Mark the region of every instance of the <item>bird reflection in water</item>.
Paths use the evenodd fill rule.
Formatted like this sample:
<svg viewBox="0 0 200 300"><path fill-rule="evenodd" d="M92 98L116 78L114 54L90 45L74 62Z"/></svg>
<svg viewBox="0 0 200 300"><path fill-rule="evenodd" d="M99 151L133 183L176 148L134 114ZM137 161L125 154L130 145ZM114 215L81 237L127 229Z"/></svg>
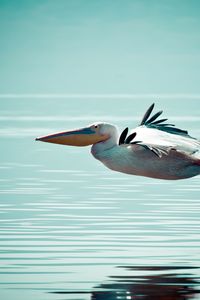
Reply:
<svg viewBox="0 0 200 300"><path fill-rule="evenodd" d="M91 300L142 300L179 300L200 299L200 278L196 275L192 274L192 270L199 269L196 267L171 266L154 267L136 266L138 267L129 266L124 267L118 267L125 269L129 275L125 276L109 276L109 282L101 284L93 288L93 291L55 291L50 293L56 294L75 295L84 298L84 294L87 294L87 298L88 300L88 294Z"/></svg>
<svg viewBox="0 0 200 300"><path fill-rule="evenodd" d="M137 276L133 274L128 276L110 276L112 283L101 284L98 288L105 291L96 291L92 293L91 300L117 300L122 299L159 300L177 300L196 299L197 295L200 295L200 283L199 278L194 277L190 272L195 267L124 267L129 271L137 271ZM141 272L146 275L138 274ZM180 271L184 269L184 273ZM186 269L189 272L185 273Z"/></svg>

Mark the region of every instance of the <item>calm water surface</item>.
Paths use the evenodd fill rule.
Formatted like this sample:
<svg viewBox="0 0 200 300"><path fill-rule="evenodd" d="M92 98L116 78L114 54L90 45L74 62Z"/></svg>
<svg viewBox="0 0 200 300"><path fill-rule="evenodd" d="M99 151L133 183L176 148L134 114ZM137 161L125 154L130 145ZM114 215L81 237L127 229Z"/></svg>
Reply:
<svg viewBox="0 0 200 300"><path fill-rule="evenodd" d="M115 101L111 99L42 99L6 99L0 101L0 135L1 139L0 160L0 296L1 300L19 300L71 299L75 300L86 299L154 299L200 299L200 196L199 177L181 181L165 181L127 175L113 172L108 170L91 156L88 148L74 148L37 142L33 139L39 135L86 125L95 121L106 121L118 125L121 131L126 126L134 128L153 99L119 99ZM200 138L199 124L200 119L198 99L185 101L164 99L156 102L158 110L164 109L165 115L180 128L188 129L191 134Z"/></svg>

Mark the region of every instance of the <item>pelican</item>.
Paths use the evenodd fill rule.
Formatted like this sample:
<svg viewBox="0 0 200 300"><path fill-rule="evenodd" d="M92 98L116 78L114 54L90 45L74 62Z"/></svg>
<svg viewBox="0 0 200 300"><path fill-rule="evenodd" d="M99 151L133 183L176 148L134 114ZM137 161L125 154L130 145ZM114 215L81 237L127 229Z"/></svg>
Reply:
<svg viewBox="0 0 200 300"><path fill-rule="evenodd" d="M109 123L99 122L92 124L84 128L56 133L36 138L37 141L73 146L85 146L92 145L91 150L92 155L110 169L115 171L134 175L143 176L160 179L172 180L189 178L200 174L200 141L190 136L187 131L177 128L172 124L166 123L166 118L161 119L158 117L162 114L162 110L152 115L154 107L154 102L145 113L139 126L129 132L129 128L125 128L119 136L117 127Z"/></svg>

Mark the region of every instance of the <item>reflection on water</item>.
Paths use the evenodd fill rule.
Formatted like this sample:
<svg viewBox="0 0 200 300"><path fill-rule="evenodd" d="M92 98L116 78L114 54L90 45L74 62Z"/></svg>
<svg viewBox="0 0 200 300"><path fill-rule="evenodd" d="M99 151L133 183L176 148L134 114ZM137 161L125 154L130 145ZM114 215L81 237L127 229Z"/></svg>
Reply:
<svg viewBox="0 0 200 300"><path fill-rule="evenodd" d="M122 129L126 126L133 127L152 101L152 99L135 103L134 101L123 101L123 106L106 100L98 101L84 101L84 107L79 100L71 102L65 100L48 102L32 101L28 103L19 99L0 103L2 114L0 118L0 136L1 140L0 157L0 300L54 300L129 299L190 299L198 297L200 270L200 217L199 176L183 181L173 182L143 178L113 172L104 168L102 164L92 158L87 147L83 148L64 147L35 142L34 137L53 131L80 127L99 120L115 123ZM198 137L198 112L196 102L190 101L181 105L181 119L176 122L180 127L191 129L190 134ZM180 114L180 105L174 101L172 106L163 101L157 108L166 108L176 119ZM104 117L106 105L110 105L113 116ZM162 268L138 267L116 267L120 266L139 266L167 266ZM81 115L77 117L77 107L81 107ZM191 116L187 116L190 110ZM191 268L184 266L196 266ZM174 120L171 116L170 121Z"/></svg>
<svg viewBox="0 0 200 300"><path fill-rule="evenodd" d="M172 266L174 267L167 266L157 267L159 266L149 267L140 266L134 267L129 266L124 268L128 271L128 275L120 276L109 276L110 280L95 287L94 286L94 291L86 292L91 295L91 300L115 300L124 299L128 300L132 299L157 300L180 300L193 299L200 294L200 278L195 278L191 271L196 267L190 267ZM78 292L54 291L55 294L84 294L84 292Z"/></svg>

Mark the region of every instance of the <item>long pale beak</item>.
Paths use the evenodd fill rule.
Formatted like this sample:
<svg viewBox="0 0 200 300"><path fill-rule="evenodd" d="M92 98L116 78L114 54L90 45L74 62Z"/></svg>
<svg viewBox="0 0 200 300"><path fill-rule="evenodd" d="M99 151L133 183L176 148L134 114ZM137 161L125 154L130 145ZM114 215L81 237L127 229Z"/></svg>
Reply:
<svg viewBox="0 0 200 300"><path fill-rule="evenodd" d="M85 127L87 128L82 128L80 129L62 132L57 133L44 136L36 138L36 141L48 142L51 143L67 145L76 146L86 146L100 142L105 140L109 138L109 136L107 135L101 135L89 127Z"/></svg>

